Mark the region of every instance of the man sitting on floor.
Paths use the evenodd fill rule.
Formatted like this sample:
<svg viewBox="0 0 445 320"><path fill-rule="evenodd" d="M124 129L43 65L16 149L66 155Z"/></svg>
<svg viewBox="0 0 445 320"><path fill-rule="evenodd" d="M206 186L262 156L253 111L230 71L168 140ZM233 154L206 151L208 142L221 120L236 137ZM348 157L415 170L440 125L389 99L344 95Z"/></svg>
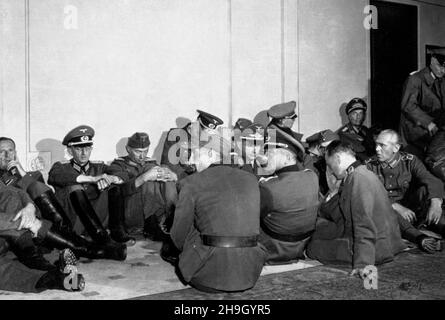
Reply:
<svg viewBox="0 0 445 320"><path fill-rule="evenodd" d="M297 160L298 148L289 141L280 138L275 144L267 143L268 149L266 155L268 159L268 168L275 174L271 177L260 180L261 204L261 227L260 242L268 251L267 263L272 264L290 263L295 260L304 259L304 250L315 228L318 206L318 194L319 190L317 174L313 171L303 168L303 164Z"/></svg>
<svg viewBox="0 0 445 320"><path fill-rule="evenodd" d="M411 224L421 227L423 226L444 236L445 234L445 219L442 208L443 198L445 194L443 183L429 172L421 161L414 155L400 151L401 146L399 134L392 130L384 130L378 136L376 140L376 151L377 155L368 160L366 163L367 168L376 174L383 184L392 203L392 206L397 213L402 230L402 236L413 242L418 243L420 247L429 252L434 252L435 245L433 239L428 239L419 231L413 228Z"/></svg>
<svg viewBox="0 0 445 320"><path fill-rule="evenodd" d="M406 248L401 238L396 215L391 205L386 191L376 175L360 164L350 146L339 141L333 141L326 150L326 160L328 168L338 180L343 180L337 194L329 195L320 208L320 216L317 221L316 230L308 246L307 254L310 258L318 260L324 263L334 262L351 263L353 268L353 273L365 278L365 267L384 263L393 260L394 256Z"/></svg>
<svg viewBox="0 0 445 320"><path fill-rule="evenodd" d="M225 292L242 291L252 288L260 275L265 259L265 253L258 243L260 206L260 194L257 180L254 175L239 169L230 164L231 159L230 155L231 143L215 135L208 141L200 141L199 148L192 151L192 162L196 165L198 173L191 175L180 182L180 191L171 232L171 238L181 253L179 257L179 269L185 281L189 283L197 289L209 292Z"/></svg>
<svg viewBox="0 0 445 320"><path fill-rule="evenodd" d="M29 196L22 190L0 183L0 290L27 292L40 292L47 289L83 290L85 282L81 274L70 274L67 265L75 266L77 260L74 254L68 249L61 251L58 266L52 264L44 258L42 254L34 244L32 237L46 237L46 233L52 224L47 221L42 221L36 217L36 210ZM72 283L70 287L64 287L65 278ZM70 280L75 277L74 282Z"/></svg>

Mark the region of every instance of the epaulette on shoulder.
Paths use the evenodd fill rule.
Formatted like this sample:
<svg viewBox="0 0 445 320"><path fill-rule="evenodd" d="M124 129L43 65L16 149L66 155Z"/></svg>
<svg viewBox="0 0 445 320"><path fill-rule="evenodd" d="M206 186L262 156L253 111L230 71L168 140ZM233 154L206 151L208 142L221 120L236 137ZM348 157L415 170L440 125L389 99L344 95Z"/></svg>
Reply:
<svg viewBox="0 0 445 320"><path fill-rule="evenodd" d="M147 157L144 161L147 163L156 163L156 159L151 158Z"/></svg>
<svg viewBox="0 0 445 320"><path fill-rule="evenodd" d="M378 161L377 157L376 156L372 156L374 157L368 158L367 161L366 159L364 163L365 165L368 164L377 163Z"/></svg>
<svg viewBox="0 0 445 320"><path fill-rule="evenodd" d="M420 69L415 71L414 71L409 74L411 76L419 72L420 71L422 70Z"/></svg>
<svg viewBox="0 0 445 320"><path fill-rule="evenodd" d="M61 164L69 164L70 162L70 160L64 160L59 162Z"/></svg>
<svg viewBox="0 0 445 320"><path fill-rule="evenodd" d="M408 161L412 161L414 159L414 155L409 153L401 153L401 160Z"/></svg>
<svg viewBox="0 0 445 320"><path fill-rule="evenodd" d="M259 182L262 183L268 182L274 179L276 179L279 177L275 176L270 176L272 177L263 178L265 177L260 178Z"/></svg>
<svg viewBox="0 0 445 320"><path fill-rule="evenodd" d="M115 158L114 161L124 161L126 160L122 157L117 157L119 158Z"/></svg>
<svg viewBox="0 0 445 320"><path fill-rule="evenodd" d="M95 164L104 164L104 161L90 161L90 163Z"/></svg>

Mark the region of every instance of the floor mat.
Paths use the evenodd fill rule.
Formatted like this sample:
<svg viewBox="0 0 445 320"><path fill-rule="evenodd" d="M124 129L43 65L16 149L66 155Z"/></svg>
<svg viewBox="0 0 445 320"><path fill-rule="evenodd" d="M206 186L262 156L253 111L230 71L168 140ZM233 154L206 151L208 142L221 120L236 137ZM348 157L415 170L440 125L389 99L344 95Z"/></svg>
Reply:
<svg viewBox="0 0 445 320"><path fill-rule="evenodd" d="M108 300L125 299L186 289L190 287L181 283L172 266L161 259L159 255L160 243L146 240L139 239L134 246L128 248L127 260L123 262L107 260L90 260L82 258L77 269L83 274L86 280L85 290L81 292L67 292L59 290L48 290L38 294L28 294L4 291L0 291L0 300L12 299L29 300L92 300ZM304 269L320 265L317 261L306 260L301 262L280 266L264 266L262 276L284 272ZM50 261L54 261L57 255L54 251L53 254L48 256Z"/></svg>

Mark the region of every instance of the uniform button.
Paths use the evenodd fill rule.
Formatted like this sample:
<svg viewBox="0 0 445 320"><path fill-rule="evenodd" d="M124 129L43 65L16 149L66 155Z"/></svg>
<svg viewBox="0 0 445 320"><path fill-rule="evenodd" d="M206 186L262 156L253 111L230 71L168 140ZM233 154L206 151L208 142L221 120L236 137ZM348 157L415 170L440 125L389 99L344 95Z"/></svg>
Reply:
<svg viewBox="0 0 445 320"><path fill-rule="evenodd" d="M272 215L271 214L267 214L267 217L271 217Z"/></svg>

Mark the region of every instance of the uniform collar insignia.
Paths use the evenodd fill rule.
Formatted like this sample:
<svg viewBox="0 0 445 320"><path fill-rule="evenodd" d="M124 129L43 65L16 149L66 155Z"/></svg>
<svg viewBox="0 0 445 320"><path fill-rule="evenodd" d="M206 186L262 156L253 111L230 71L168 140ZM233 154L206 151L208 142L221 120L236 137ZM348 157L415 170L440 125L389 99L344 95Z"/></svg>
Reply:
<svg viewBox="0 0 445 320"><path fill-rule="evenodd" d="M88 162L83 166L80 165L75 162L73 158L71 161L72 168L73 167L77 172L82 173L87 173L90 167L90 162Z"/></svg>
<svg viewBox="0 0 445 320"><path fill-rule="evenodd" d="M401 159L401 157L400 153L397 153L392 160L385 162L381 162L381 165L383 169L387 168L388 166L393 169L394 168L395 168Z"/></svg>

